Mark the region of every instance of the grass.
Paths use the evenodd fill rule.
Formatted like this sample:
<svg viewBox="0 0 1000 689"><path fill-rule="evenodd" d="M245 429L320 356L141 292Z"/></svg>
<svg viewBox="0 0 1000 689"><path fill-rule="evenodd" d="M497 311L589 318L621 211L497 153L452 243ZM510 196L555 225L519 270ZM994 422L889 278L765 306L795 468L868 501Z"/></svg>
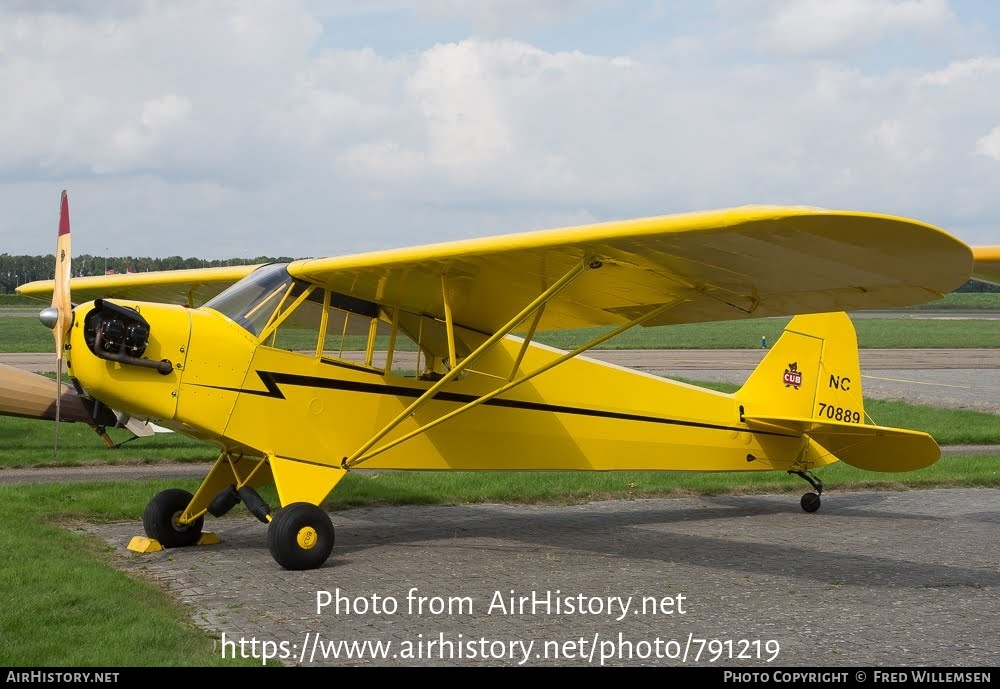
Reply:
<svg viewBox="0 0 1000 689"><path fill-rule="evenodd" d="M47 302L37 299L18 294L2 294L0 297L0 311L7 310L37 310L39 311L49 305Z"/></svg>
<svg viewBox="0 0 1000 689"><path fill-rule="evenodd" d="M0 559L0 585L4 592L4 605L0 607L0 665L11 667L116 667L256 665L247 661L222 661L209 634L192 624L187 610L178 606L153 583L127 575L116 568L112 548L97 538L72 528L80 523L137 518L155 486L148 483L132 484L99 484L0 486L0 519L5 524Z"/></svg>
<svg viewBox="0 0 1000 689"><path fill-rule="evenodd" d="M893 348L911 349L946 348L991 348L1000 347L1000 320L959 319L955 320L887 319L866 318L854 320L860 348L876 349Z"/></svg>
<svg viewBox="0 0 1000 689"><path fill-rule="evenodd" d="M990 444L1000 444L1000 417L995 414L965 410L939 408L928 405L916 405L894 400L866 400L865 411L879 425L919 430L929 433L942 445Z"/></svg>
<svg viewBox="0 0 1000 689"><path fill-rule="evenodd" d="M7 353L29 353L52 352L54 348L52 332L44 327L37 318L21 316L0 315L0 332L2 336L0 340L0 351Z"/></svg>
<svg viewBox="0 0 1000 689"><path fill-rule="evenodd" d="M903 309L892 309L896 311L947 311L951 310L962 311L1000 311L1000 292L982 292L976 293L966 292L964 293L949 293L939 300L923 304L907 307Z"/></svg>
<svg viewBox="0 0 1000 689"><path fill-rule="evenodd" d="M0 459L0 467L59 466L76 466L93 463L112 464L120 463L137 464L167 461L176 462L201 462L214 460L219 452L213 446L176 433L159 433L154 436L134 439L128 431L121 429L108 429L113 441L125 444L110 450L90 427L79 423L60 423L58 455L54 453L54 423L47 421L0 416L0 447L7 448Z"/></svg>

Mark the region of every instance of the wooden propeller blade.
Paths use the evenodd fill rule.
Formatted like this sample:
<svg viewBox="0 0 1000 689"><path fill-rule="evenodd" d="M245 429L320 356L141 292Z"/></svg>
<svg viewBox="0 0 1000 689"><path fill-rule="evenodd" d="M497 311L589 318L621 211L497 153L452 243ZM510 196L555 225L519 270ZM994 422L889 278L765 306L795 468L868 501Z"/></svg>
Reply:
<svg viewBox="0 0 1000 689"><path fill-rule="evenodd" d="M57 386L54 452L58 452L59 423L61 414L62 377L65 340L72 313L72 304L70 291L71 263L70 223L67 192L63 190L61 196L58 236L57 240L54 288L51 306L57 310L58 316L52 330L55 344L57 369Z"/></svg>

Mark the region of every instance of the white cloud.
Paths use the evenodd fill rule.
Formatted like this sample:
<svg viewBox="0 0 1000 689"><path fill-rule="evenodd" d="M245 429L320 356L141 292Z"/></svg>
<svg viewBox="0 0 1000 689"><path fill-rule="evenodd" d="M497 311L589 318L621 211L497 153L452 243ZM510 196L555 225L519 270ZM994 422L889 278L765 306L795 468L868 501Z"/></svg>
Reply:
<svg viewBox="0 0 1000 689"><path fill-rule="evenodd" d="M996 126L988 133L977 140L975 146L975 153L1000 162L1000 126Z"/></svg>
<svg viewBox="0 0 1000 689"><path fill-rule="evenodd" d="M800 55L825 55L842 53L851 49L871 45L891 38L895 35L915 32L930 35L941 34L957 24L956 19L946 0L765 0L765 3L745 3L738 9L733 2L723 4L730 12L748 13L752 10L760 19L758 42L762 47L776 52Z"/></svg>
<svg viewBox="0 0 1000 689"><path fill-rule="evenodd" d="M1000 57L978 57L951 63L945 68L921 75L916 81L918 85L941 86L948 86L959 82L995 79L1000 72Z"/></svg>
<svg viewBox="0 0 1000 689"><path fill-rule="evenodd" d="M191 103L185 98L170 93L162 97L150 99L142 103L140 111L134 121L124 124L110 135L108 147L93 157L92 168L98 174L155 168L159 166L153 161L167 157L174 146L183 144L181 137L171 135L182 132L182 128L191 111Z"/></svg>
<svg viewBox="0 0 1000 689"><path fill-rule="evenodd" d="M0 239L9 253L51 251L48 231L58 191L67 186L85 229L74 244L130 243L125 254L239 256L247 245L274 255L318 255L589 221L753 203L785 203L861 209L919 217L985 243L1000 221L997 114L1000 110L1000 56L955 55L928 68L880 68L836 55L858 37L871 42L904 30L933 31L933 23L954 21L943 2L854 3L768 2L749 17L746 4L723 6L712 32L692 30L665 38L663 51L607 57L590 50L582 34L577 49L557 50L515 38L429 42L424 49L390 57L373 49L333 49L316 18L300 5L285 3L199 3L176 0L87 13L88 3L64 13L0 10L0 163ZM743 43L719 50L719 38L770 26L772 45L791 51L795 22L804 27L803 41L828 60L756 60ZM552 20L586 10L586 2L548 6ZM467 12L488 15L500 5L472 3ZM868 22L856 31L851 7Z"/></svg>
<svg viewBox="0 0 1000 689"><path fill-rule="evenodd" d="M513 28L529 26L543 26L555 24L580 15L603 3L596 0L547 0L543 3L536 0L422 0L422 2L408 4L415 15L433 21L460 21L470 24L476 34L496 35L505 33Z"/></svg>
<svg viewBox="0 0 1000 689"><path fill-rule="evenodd" d="M504 49L509 44L501 44L498 51L492 45L484 50L482 45L467 42L462 44L439 45L424 53L415 72L408 81L408 89L426 125L428 158L432 165L448 168L458 175L474 174L485 167L495 164L512 151L512 134L509 123L510 117L504 110L504 98L495 87L498 81L497 73L516 66L518 58L530 60L533 54L527 51L510 60Z"/></svg>
<svg viewBox="0 0 1000 689"><path fill-rule="evenodd" d="M52 14L0 16L0 38L12 56L0 66L0 135L16 144L0 151L0 173L22 165L38 152L47 150L54 169L68 172L92 169L126 174L130 170L160 169L171 160L184 163L210 158L239 157L245 149L269 146L257 128L258 116L285 98L288 77L302 64L309 45L320 29L309 17L288 12L285 5L258 3L234 6L179 2L147 5L147 12L96 18ZM170 155L158 160L139 161L137 156L155 156L163 152L158 146L167 119L183 118L197 112L196 135L172 141Z"/></svg>

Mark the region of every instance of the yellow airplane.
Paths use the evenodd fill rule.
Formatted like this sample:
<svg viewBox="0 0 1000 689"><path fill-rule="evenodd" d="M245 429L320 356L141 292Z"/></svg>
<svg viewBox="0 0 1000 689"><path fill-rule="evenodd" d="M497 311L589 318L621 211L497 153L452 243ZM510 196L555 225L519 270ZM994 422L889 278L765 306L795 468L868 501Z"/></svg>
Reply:
<svg viewBox="0 0 1000 689"><path fill-rule="evenodd" d="M934 300L962 285L973 272L972 249L940 229L917 221L879 214L800 207L755 206L623 221L271 265L69 279L69 215L63 194L55 280L21 286L20 293L53 300L43 313L70 374L84 394L112 408L216 445L220 456L195 493L173 488L153 496L143 515L145 538L134 539L133 550L172 548L205 542L204 521L242 503L266 526L270 554L285 569L300 570L323 566L334 545L334 528L321 503L351 469L780 471L799 475L814 488L800 500L806 513L818 510L823 484L811 470L840 460L871 471L907 471L929 466L940 456L937 444L927 433L875 426L864 410L855 330L845 311L895 307ZM725 394L603 363L582 354L632 327L796 315L740 391ZM566 353L533 341L537 332L605 325L590 341ZM273 482L280 506L267 505L257 490Z"/></svg>

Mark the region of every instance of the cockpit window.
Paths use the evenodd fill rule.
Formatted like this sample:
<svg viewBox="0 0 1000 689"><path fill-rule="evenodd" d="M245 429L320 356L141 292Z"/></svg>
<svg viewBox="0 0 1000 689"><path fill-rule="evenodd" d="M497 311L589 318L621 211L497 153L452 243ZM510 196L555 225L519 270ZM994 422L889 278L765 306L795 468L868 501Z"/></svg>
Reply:
<svg viewBox="0 0 1000 689"><path fill-rule="evenodd" d="M220 312L255 335L259 335L286 294L293 280L286 270L287 264L282 263L263 266L207 302L204 306Z"/></svg>
<svg viewBox="0 0 1000 689"><path fill-rule="evenodd" d="M437 318L393 309L385 310L376 303L292 278L284 262L261 267L206 303L205 307L221 313L258 338L262 346L318 358L327 363L398 375L438 378L454 364L448 360L449 348L445 322ZM466 357L471 349L458 334L454 343L458 358Z"/></svg>

